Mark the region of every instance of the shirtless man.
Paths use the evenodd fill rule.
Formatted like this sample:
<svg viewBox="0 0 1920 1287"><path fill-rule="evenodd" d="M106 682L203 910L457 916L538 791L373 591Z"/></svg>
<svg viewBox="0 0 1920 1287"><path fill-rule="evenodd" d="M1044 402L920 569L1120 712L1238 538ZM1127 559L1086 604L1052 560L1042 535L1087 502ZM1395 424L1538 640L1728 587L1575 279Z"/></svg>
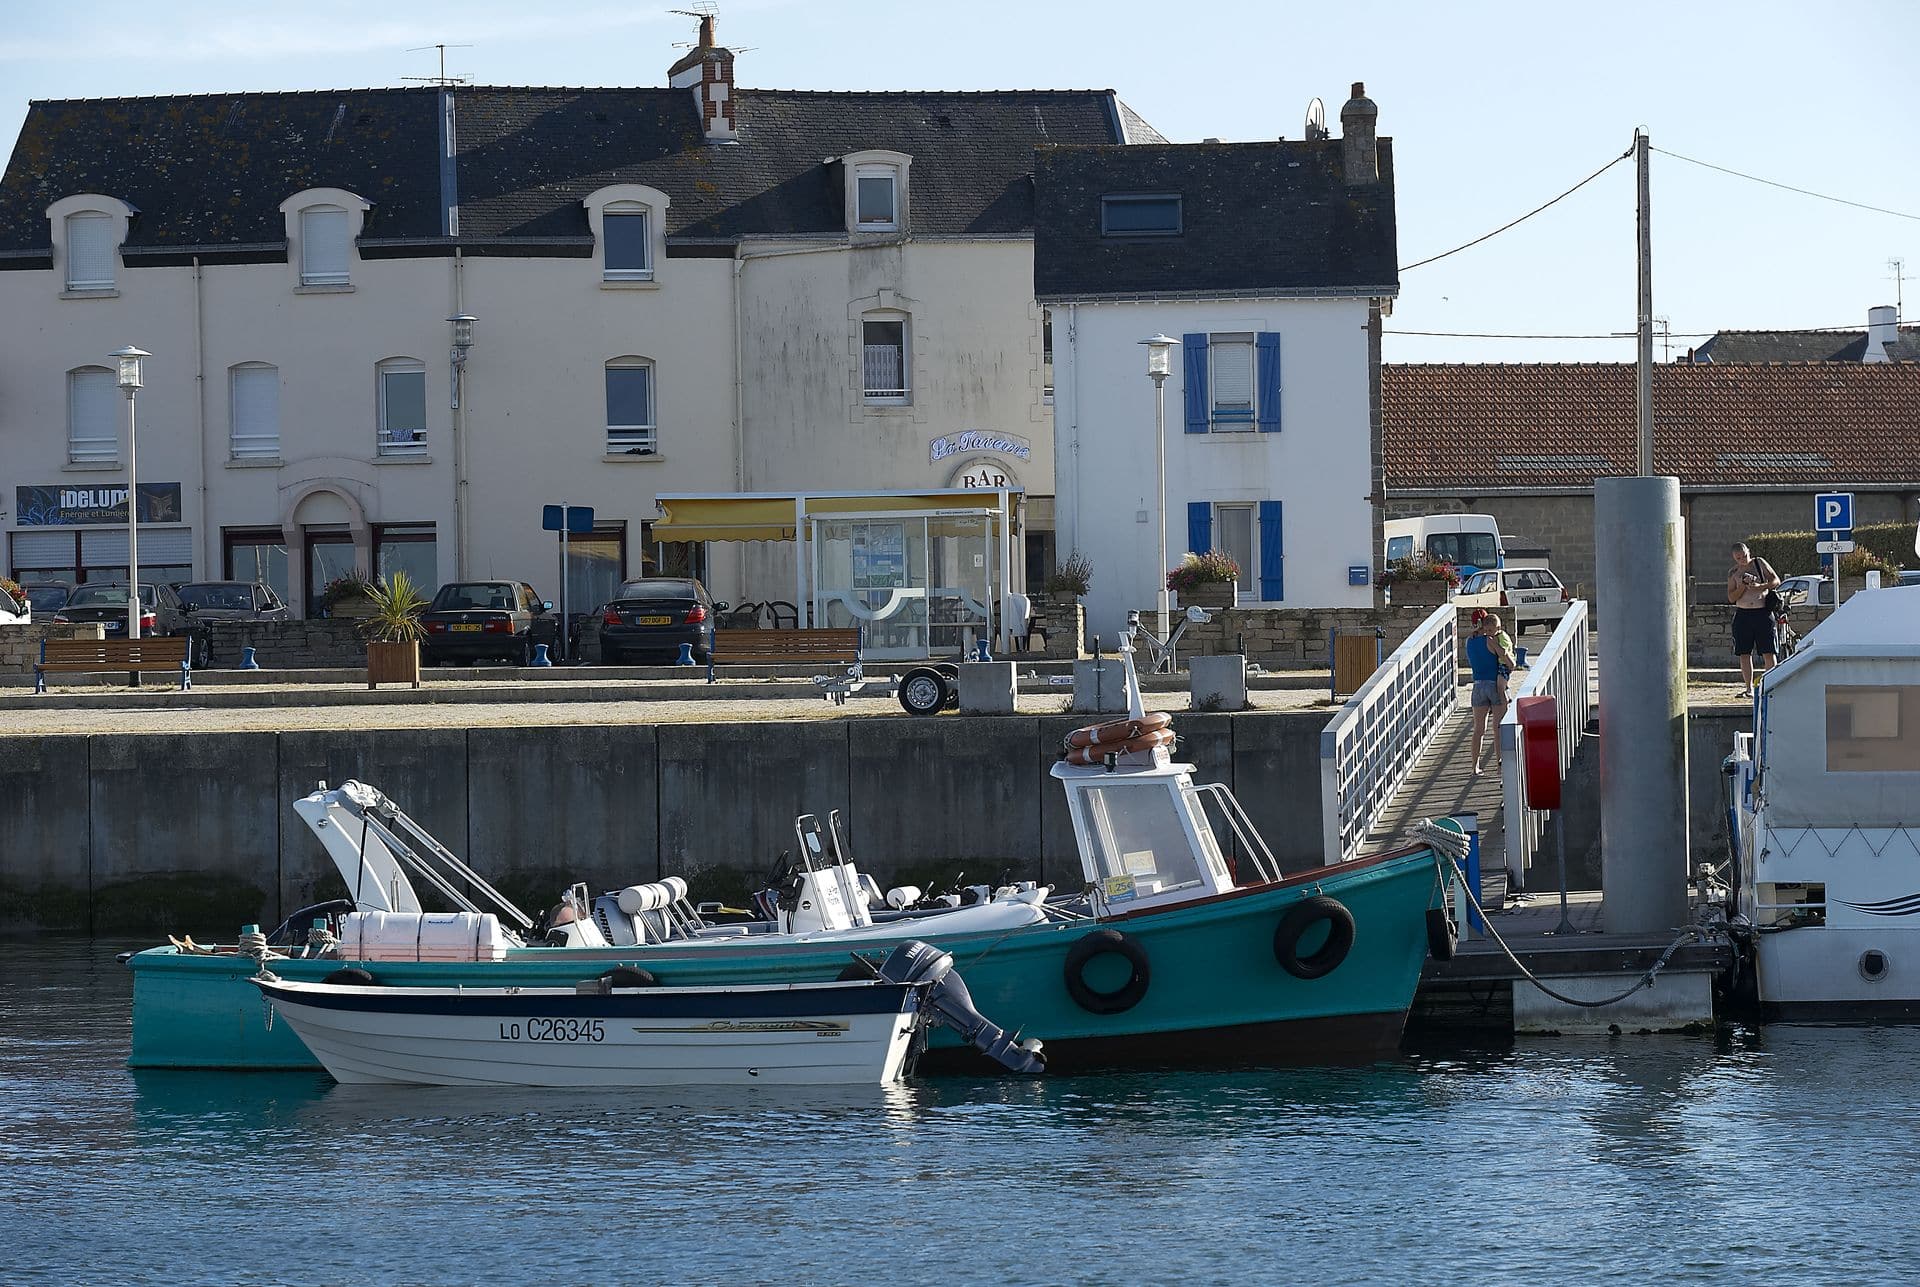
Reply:
<svg viewBox="0 0 1920 1287"><path fill-rule="evenodd" d="M1759 655L1763 671L1776 665L1773 615L1765 608L1766 593L1779 587L1782 580L1765 560L1754 558L1745 543L1736 543L1731 547L1734 564L1728 575L1727 599L1735 608L1732 629L1733 650L1738 657L1745 687L1751 689L1754 682L1754 654Z"/></svg>

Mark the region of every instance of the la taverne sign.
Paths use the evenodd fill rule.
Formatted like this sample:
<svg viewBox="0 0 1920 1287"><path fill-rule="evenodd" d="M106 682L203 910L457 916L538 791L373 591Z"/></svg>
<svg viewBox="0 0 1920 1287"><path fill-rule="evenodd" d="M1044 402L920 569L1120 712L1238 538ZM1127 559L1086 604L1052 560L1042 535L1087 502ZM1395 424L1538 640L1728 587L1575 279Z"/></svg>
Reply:
<svg viewBox="0 0 1920 1287"><path fill-rule="evenodd" d="M1025 462L1031 458L1031 446L1029 440L1013 435L1004 435L968 430L932 439L930 443L930 463L937 463L952 457L966 454L985 453L1007 456Z"/></svg>

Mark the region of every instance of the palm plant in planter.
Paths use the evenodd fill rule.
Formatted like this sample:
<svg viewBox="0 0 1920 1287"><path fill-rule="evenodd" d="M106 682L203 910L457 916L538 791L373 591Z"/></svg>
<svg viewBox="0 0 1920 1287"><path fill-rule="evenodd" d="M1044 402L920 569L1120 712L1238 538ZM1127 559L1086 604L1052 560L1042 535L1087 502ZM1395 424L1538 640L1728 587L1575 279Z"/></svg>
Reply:
<svg viewBox="0 0 1920 1287"><path fill-rule="evenodd" d="M1225 608L1236 606L1238 583L1241 571L1236 561L1224 552L1210 551L1203 554L1186 553L1180 566L1169 571L1166 580L1167 587L1178 595L1182 606Z"/></svg>
<svg viewBox="0 0 1920 1287"><path fill-rule="evenodd" d="M427 603L403 571L394 571L391 576L371 585L365 594L370 607L361 627L368 640L368 684L371 689L382 683L410 683L413 688L420 687L419 643L425 632L419 615Z"/></svg>

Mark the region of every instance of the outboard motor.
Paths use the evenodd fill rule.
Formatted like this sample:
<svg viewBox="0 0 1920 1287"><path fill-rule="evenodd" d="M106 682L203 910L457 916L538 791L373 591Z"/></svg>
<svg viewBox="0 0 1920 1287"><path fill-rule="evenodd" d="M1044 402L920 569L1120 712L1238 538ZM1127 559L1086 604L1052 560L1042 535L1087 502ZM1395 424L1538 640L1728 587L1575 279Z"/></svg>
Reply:
<svg viewBox="0 0 1920 1287"><path fill-rule="evenodd" d="M911 940L898 945L879 968L879 977L892 983L928 984L925 1005L935 1020L957 1032L975 1048L1013 1072L1034 1074L1045 1071L1039 1041L1021 1042L977 1012L967 986L953 968L953 956L923 941Z"/></svg>

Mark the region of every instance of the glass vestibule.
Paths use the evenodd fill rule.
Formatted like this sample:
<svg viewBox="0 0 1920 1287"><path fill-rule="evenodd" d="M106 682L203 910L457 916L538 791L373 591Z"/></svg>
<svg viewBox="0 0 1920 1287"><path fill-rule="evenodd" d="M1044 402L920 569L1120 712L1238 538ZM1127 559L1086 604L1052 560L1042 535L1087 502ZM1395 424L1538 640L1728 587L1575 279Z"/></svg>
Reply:
<svg viewBox="0 0 1920 1287"><path fill-rule="evenodd" d="M963 655L993 632L995 599L1002 572L992 526L985 515L884 515L838 516L813 520L810 544L814 553L813 620L820 626L863 628L865 656L872 659L903 659Z"/></svg>

